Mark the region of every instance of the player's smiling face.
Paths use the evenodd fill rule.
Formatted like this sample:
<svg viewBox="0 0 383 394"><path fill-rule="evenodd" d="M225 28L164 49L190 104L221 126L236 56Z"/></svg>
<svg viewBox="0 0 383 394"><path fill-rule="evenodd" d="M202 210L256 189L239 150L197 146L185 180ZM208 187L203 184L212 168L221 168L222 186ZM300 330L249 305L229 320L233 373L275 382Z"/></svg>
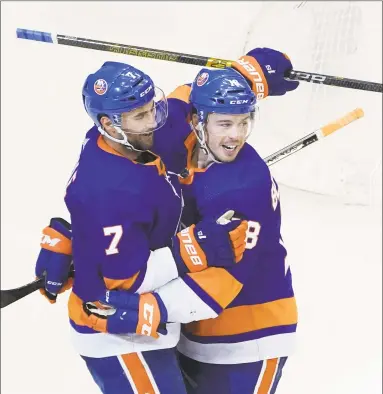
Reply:
<svg viewBox="0 0 383 394"><path fill-rule="evenodd" d="M206 141L209 148L215 157L222 162L230 162L234 160L243 146L251 130L252 119L249 113L246 114L234 115L210 113L206 126Z"/></svg>

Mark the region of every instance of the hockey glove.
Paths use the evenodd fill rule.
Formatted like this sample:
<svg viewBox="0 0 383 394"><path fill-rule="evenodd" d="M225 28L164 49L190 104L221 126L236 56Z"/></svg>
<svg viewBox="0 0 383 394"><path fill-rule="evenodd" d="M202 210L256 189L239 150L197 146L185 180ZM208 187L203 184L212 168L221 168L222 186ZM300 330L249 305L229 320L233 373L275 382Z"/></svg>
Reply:
<svg viewBox="0 0 383 394"><path fill-rule="evenodd" d="M158 338L158 333L167 334L167 332L164 324L167 320L167 310L160 297L155 293L148 293L140 295L131 293L124 290L107 290L99 297L99 301L94 303L84 303L84 310L90 318L90 327L97 331L115 334L136 334Z"/></svg>
<svg viewBox="0 0 383 394"><path fill-rule="evenodd" d="M257 96L257 101L269 96L278 96L283 95L288 91L295 90L299 85L299 81L289 81L284 78L286 72L292 70L292 64L288 56L281 52L268 48L256 48L248 52L246 56L242 56L238 61L233 63L233 68L240 72L248 81L254 92Z"/></svg>
<svg viewBox="0 0 383 394"><path fill-rule="evenodd" d="M40 246L41 250L38 257L35 268L35 273L38 278L45 277L45 288L39 291L52 303L56 303L57 294L61 293L71 288L73 283L73 279L69 277L70 270L72 259L71 228L70 224L61 218L52 218L48 227L44 229Z"/></svg>
<svg viewBox="0 0 383 394"><path fill-rule="evenodd" d="M173 257L176 261L179 277L189 272L196 272L201 271L209 267L230 267L242 259L245 248L247 225L247 221L235 221L225 220L225 224L219 221L223 218L227 219L228 215L233 216L234 211L227 211L218 221L208 220L203 220L194 226L194 224L178 233L172 238L173 244L172 249Z"/></svg>

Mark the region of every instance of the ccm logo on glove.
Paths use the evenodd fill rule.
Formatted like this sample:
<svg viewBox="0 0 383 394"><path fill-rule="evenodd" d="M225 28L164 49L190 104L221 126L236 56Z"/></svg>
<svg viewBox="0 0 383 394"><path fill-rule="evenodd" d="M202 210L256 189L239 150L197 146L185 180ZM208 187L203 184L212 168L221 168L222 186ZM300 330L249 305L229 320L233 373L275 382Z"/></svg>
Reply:
<svg viewBox="0 0 383 394"><path fill-rule="evenodd" d="M48 280L47 279L47 284L50 285L57 286L61 286L64 284L61 282L56 282Z"/></svg>
<svg viewBox="0 0 383 394"><path fill-rule="evenodd" d="M153 319L154 311L154 306L150 304L146 303L145 303L143 307L144 308L143 312L144 316L144 319L149 323L144 323L142 326L141 330L141 334L144 335L151 336L152 330Z"/></svg>
<svg viewBox="0 0 383 394"><path fill-rule="evenodd" d="M44 249L46 249L56 253L61 253L67 255L71 255L72 251L72 247L71 240L66 235L62 234L54 229L50 227L46 227L43 231L40 246Z"/></svg>
<svg viewBox="0 0 383 394"><path fill-rule="evenodd" d="M151 336L158 339L157 329L161 321L161 315L160 308L157 301L156 297L151 293L141 294L139 301L138 321L136 333L147 336Z"/></svg>
<svg viewBox="0 0 383 394"><path fill-rule="evenodd" d="M57 238L53 238L53 240L49 235L43 234L42 235L41 243L42 245L47 244L52 247L56 246L61 240Z"/></svg>

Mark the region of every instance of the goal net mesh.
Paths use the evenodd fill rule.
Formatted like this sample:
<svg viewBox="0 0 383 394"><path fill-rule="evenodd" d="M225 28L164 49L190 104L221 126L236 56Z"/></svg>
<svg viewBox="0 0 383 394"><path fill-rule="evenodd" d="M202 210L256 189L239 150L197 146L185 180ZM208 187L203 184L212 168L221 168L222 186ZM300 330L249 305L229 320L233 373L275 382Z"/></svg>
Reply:
<svg viewBox="0 0 383 394"><path fill-rule="evenodd" d="M340 130L327 138L276 164L271 169L279 183L310 192L334 196L349 204L381 205L382 195L381 187L382 169L382 94L302 82L298 90L281 97L269 98L260 104L259 122L249 141L264 157L299 138L359 107L365 111L365 117ZM288 54L297 70L378 82L382 81L382 2L339 2L261 2L249 27L245 44L242 48L245 52L257 46L275 48Z"/></svg>

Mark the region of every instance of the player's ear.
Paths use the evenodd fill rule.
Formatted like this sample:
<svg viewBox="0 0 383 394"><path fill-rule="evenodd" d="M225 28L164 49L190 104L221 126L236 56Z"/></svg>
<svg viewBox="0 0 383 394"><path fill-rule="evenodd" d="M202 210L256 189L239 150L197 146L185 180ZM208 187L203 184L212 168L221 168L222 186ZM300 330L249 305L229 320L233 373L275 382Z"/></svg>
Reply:
<svg viewBox="0 0 383 394"><path fill-rule="evenodd" d="M105 116L103 116L100 118L100 122L104 130L105 130L109 133L113 131L113 124L109 117Z"/></svg>
<svg viewBox="0 0 383 394"><path fill-rule="evenodd" d="M101 123L103 127L108 126L108 127L112 127L112 123L109 117L105 116L102 116L100 119L100 123Z"/></svg>
<svg viewBox="0 0 383 394"><path fill-rule="evenodd" d="M198 124L199 121L198 114L194 113L192 115L192 124L194 128L196 128Z"/></svg>

